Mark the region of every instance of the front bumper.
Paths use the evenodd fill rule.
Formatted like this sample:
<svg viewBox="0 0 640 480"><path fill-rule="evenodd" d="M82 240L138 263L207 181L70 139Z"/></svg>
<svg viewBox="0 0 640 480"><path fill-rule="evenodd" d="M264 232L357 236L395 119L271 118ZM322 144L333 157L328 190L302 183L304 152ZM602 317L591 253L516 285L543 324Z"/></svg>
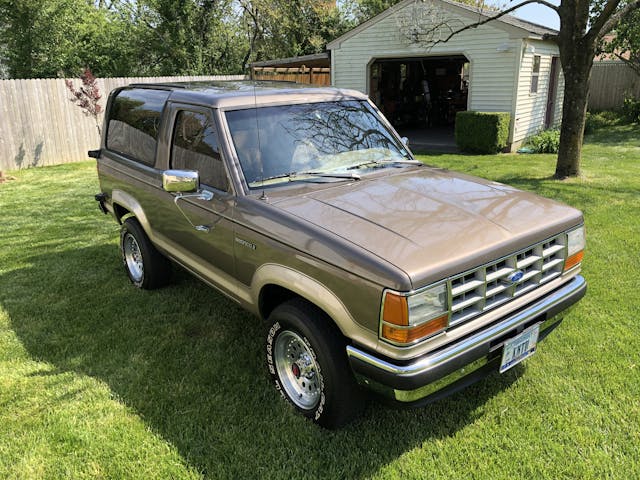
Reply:
<svg viewBox="0 0 640 480"><path fill-rule="evenodd" d="M347 346L347 353L352 368L360 383L399 402L417 405L424 404L450 394L497 370L501 357L502 347L506 341L532 325L540 323L539 341L543 339L563 320L555 316L581 299L586 292L586 280L579 275L557 289L490 326L474 333L461 340L408 362L398 363L378 357L353 346Z"/></svg>

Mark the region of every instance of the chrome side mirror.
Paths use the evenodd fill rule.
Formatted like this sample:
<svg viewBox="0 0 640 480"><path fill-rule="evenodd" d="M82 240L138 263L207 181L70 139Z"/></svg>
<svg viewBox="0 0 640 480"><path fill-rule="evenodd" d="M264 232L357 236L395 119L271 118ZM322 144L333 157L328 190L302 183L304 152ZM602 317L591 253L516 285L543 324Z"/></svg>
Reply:
<svg viewBox="0 0 640 480"><path fill-rule="evenodd" d="M198 231L208 233L213 227L205 225L194 225L188 216L179 205L179 201L190 198L200 200L209 201L213 199L213 193L207 190L200 190L199 175L197 171L185 170L165 170L162 175L162 179L163 189L168 192L177 193L174 199L174 204L193 228Z"/></svg>
<svg viewBox="0 0 640 480"><path fill-rule="evenodd" d="M168 192L181 193L197 192L199 189L199 175L197 171L185 170L165 170L162 175L162 185L164 190Z"/></svg>
<svg viewBox="0 0 640 480"><path fill-rule="evenodd" d="M405 136L400 138L402 139L401 140L405 146L409 146L409 138Z"/></svg>

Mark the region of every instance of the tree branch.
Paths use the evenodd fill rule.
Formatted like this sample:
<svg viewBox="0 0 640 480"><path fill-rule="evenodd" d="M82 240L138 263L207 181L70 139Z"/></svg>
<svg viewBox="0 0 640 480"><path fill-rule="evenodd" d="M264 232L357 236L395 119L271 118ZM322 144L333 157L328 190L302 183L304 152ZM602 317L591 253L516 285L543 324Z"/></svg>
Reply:
<svg viewBox="0 0 640 480"><path fill-rule="evenodd" d="M633 70L640 76L640 57L636 58L632 57L628 59L621 55L621 54L614 52L613 55L623 62L630 68Z"/></svg>
<svg viewBox="0 0 640 480"><path fill-rule="evenodd" d="M473 23L452 32L444 39L439 39L433 42L433 46L440 43L445 43L448 41L454 36L468 29L475 28L500 18L525 5L535 3L543 5L557 12L559 11L559 8L551 3L544 0L526 0L526 1L502 11L495 15L478 22ZM640 2L640 0L636 1Z"/></svg>
<svg viewBox="0 0 640 480"><path fill-rule="evenodd" d="M599 32L597 32L597 39L601 39L608 33L618 24L621 19L629 14L635 10L640 9L640 0L636 0L627 4L608 18L602 25ZM589 31L593 30L593 26L591 30Z"/></svg>
<svg viewBox="0 0 640 480"><path fill-rule="evenodd" d="M605 25L615 12L619 5L621 0L608 0L603 9L600 13L591 23L591 27L589 31L585 37L590 40L594 40L600 37L600 33Z"/></svg>

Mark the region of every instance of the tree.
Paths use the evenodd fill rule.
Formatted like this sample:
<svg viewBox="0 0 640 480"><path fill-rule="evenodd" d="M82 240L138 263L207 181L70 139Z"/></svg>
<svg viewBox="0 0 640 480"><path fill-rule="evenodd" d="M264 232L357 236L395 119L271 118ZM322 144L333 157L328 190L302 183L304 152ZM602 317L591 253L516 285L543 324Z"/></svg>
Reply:
<svg viewBox="0 0 640 480"><path fill-rule="evenodd" d="M629 15L625 16L616 27L611 39L603 43L602 47L602 51L611 55L625 62L640 76L640 10L636 10Z"/></svg>
<svg viewBox="0 0 640 480"><path fill-rule="evenodd" d="M496 13L491 12L482 20L451 29L451 33L442 37L427 35L426 46L432 46L437 43L445 42L461 32L493 21L527 4L538 3L556 12L560 19L560 31L554 35L546 35L545 38L556 42L559 48L560 58L565 84L560 142L555 173L555 177L560 179L580 175L580 164L590 79L594 56L603 37L620 23L622 19L638 11L640 7L640 0L561 0L558 6L544 0L526 0L520 4L501 10ZM433 29L441 29L443 25L436 25Z"/></svg>
<svg viewBox="0 0 640 480"><path fill-rule="evenodd" d="M0 24L4 25L0 33L0 43L5 46L5 55L4 61L10 77L17 78L28 78L40 76L55 76L55 70L59 69L64 60L61 51L65 47L58 44L54 50L48 47L51 38L56 38L63 25L67 22L66 16L70 12L62 5L58 8L53 8L36 0L27 0L16 2L9 0L0 0ZM39 59L46 56L49 60L49 65L43 69Z"/></svg>
<svg viewBox="0 0 640 480"><path fill-rule="evenodd" d="M119 76L138 73L145 68L146 48L141 44L145 39L140 30L131 20L108 8L98 6L84 0L0 0L0 52L8 76L12 78L48 78L76 72L90 64L95 74L102 76Z"/></svg>
<svg viewBox="0 0 640 480"><path fill-rule="evenodd" d="M397 3L402 0L354 0L351 6L352 14L359 23L367 20L386 10Z"/></svg>
<svg viewBox="0 0 640 480"><path fill-rule="evenodd" d="M73 82L69 79L65 80L66 87L73 94L72 102L80 107L85 115L93 117L96 125L99 137L101 134L101 129L99 120L99 116L102 112L102 108L99 102L102 97L97 84L97 81L90 69L86 68L80 76L82 86L78 89L75 88Z"/></svg>
<svg viewBox="0 0 640 480"><path fill-rule="evenodd" d="M241 60L243 41L236 24L237 18L232 0L139 0L141 1L119 2L118 9L136 13L138 20L144 27L151 40L146 47L153 55L152 61L155 65L156 73L163 75L173 75L178 74L197 75L221 73L238 73L242 71Z"/></svg>
<svg viewBox="0 0 640 480"><path fill-rule="evenodd" d="M354 26L353 20L349 20L344 12L332 1L322 0L238 0L242 12L241 21L246 37L246 51L244 62L295 56L316 53L324 51L326 43L339 36Z"/></svg>

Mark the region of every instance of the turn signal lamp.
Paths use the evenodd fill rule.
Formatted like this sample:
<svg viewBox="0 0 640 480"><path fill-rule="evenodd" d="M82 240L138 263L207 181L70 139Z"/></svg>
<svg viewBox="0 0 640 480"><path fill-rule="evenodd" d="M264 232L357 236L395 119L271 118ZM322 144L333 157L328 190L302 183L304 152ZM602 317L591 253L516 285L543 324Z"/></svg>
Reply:
<svg viewBox="0 0 640 480"><path fill-rule="evenodd" d="M448 314L446 314L415 327L401 328L391 326L387 324L383 324L382 329L382 337L395 343L404 344L410 344L433 335L445 329L448 323Z"/></svg>

